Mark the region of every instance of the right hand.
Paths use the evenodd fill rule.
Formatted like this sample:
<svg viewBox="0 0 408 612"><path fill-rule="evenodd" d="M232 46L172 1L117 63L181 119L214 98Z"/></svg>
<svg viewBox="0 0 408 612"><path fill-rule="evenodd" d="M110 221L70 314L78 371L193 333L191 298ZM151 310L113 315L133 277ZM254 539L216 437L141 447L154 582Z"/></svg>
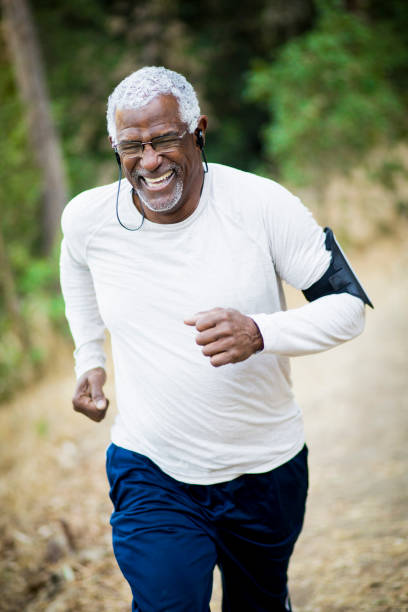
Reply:
<svg viewBox="0 0 408 612"><path fill-rule="evenodd" d="M109 401L105 396L103 392L103 386L106 381L106 373L103 368L99 367L90 370L81 375L77 382L77 384L72 401L74 410L82 413L89 418L97 422L101 421L105 417L107 409L109 405Z"/></svg>

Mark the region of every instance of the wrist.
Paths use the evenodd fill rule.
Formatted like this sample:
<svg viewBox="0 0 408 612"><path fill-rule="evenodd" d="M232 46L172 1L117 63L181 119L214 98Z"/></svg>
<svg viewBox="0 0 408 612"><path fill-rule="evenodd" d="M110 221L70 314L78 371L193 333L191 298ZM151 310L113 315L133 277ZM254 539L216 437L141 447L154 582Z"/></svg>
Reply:
<svg viewBox="0 0 408 612"><path fill-rule="evenodd" d="M263 337L257 324L250 316L251 323L252 321L253 331L253 340L252 338L253 350L254 354L259 352L263 350L264 348L264 344Z"/></svg>

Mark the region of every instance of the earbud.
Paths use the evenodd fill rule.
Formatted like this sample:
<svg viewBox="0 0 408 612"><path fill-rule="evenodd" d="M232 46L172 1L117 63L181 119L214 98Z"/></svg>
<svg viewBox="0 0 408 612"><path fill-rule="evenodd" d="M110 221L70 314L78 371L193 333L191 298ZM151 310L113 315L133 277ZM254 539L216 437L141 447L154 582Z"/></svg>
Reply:
<svg viewBox="0 0 408 612"><path fill-rule="evenodd" d="M197 145L200 149L202 151L204 147L204 141L203 134L201 129L198 129L196 133L196 141Z"/></svg>
<svg viewBox="0 0 408 612"><path fill-rule="evenodd" d="M196 143L197 145L200 149L204 164L204 173L208 173L208 166L206 156L204 150L204 140L203 133L201 129L196 130Z"/></svg>
<svg viewBox="0 0 408 612"><path fill-rule="evenodd" d="M120 169L121 167L121 160L117 150L115 146L114 151L114 152L116 159L117 163Z"/></svg>

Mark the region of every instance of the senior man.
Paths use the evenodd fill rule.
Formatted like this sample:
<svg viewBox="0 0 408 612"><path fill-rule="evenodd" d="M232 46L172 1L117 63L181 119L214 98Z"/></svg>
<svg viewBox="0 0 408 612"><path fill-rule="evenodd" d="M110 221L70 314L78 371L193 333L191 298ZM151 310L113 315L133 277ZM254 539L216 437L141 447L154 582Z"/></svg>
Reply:
<svg viewBox="0 0 408 612"><path fill-rule="evenodd" d="M107 470L114 509L111 520L115 556L133 592L133 610L145 612L208 612L215 564L222 574L224 612L291 610L287 585L287 565L303 523L308 482L307 457L301 413L292 393L288 357L324 351L354 337L363 330L365 294L340 251L330 230L323 231L300 201L276 182L224 166L202 162L208 117L201 115L195 91L183 76L161 67L146 67L123 79L109 98L107 115L110 140L124 178L113 184L92 189L75 197L64 210L61 276L67 316L75 342L77 383L73 407L95 421L103 420L109 403L102 392L105 381L104 330L111 334L118 410L107 454ZM310 302L295 310L286 310L281 279L303 291Z"/></svg>

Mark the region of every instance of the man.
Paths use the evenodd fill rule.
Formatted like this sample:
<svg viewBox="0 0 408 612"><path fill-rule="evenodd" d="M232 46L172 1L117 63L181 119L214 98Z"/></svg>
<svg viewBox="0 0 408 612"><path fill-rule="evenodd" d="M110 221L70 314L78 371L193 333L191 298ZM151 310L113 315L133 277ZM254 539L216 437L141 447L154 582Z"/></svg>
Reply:
<svg viewBox="0 0 408 612"><path fill-rule="evenodd" d="M349 268L329 231L325 234L297 198L272 181L220 165L201 163L208 117L201 115L194 89L179 73L151 66L130 75L118 85L108 100L108 131L124 180L79 194L66 208L62 222L64 234L61 258L61 276L67 315L74 339L78 381L73 401L74 408L97 422L104 418L109 403L102 392L105 379L103 344L105 327L111 333L118 411L107 456L107 469L114 509L111 519L115 556L133 591L133 609L145 612L208 612L214 565L219 564L223 583L223 612L291 610L287 586L287 565L303 523L307 488L307 458L301 414L291 391L288 357L322 351L354 337L363 330L365 295ZM310 303L298 309L286 311L281 278L304 292Z"/></svg>

